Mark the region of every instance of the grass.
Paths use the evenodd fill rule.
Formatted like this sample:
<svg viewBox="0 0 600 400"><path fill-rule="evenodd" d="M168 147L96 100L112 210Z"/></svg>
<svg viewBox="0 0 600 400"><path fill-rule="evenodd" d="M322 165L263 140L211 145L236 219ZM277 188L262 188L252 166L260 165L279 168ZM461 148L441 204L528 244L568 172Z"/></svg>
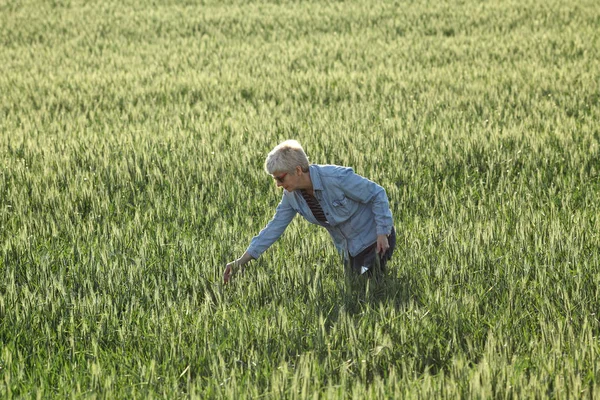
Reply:
<svg viewBox="0 0 600 400"><path fill-rule="evenodd" d="M600 208L600 94L600 11L594 1L526 1L365 2L163 2L9 1L0 1L0 244L0 398L438 398L594 398L600 394ZM296 218L282 238L231 285L221 285L223 265L242 253L251 239L271 217L280 195L262 168L266 153L282 139L298 138L314 162L348 165L387 188L399 240L386 282L346 286L342 266L327 233Z"/></svg>

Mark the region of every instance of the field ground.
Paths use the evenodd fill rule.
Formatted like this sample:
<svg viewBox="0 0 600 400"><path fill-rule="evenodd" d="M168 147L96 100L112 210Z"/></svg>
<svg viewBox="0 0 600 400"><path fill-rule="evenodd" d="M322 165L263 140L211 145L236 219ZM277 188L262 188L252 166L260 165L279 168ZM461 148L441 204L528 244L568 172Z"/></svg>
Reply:
<svg viewBox="0 0 600 400"><path fill-rule="evenodd" d="M0 0L0 398L599 398L600 387L600 6L593 0L317 1L168 1ZM327 234L297 218L281 239L230 285L220 283L224 264L238 256L272 215L281 194L262 167L267 152L282 139L299 139L313 162L346 165L386 187L398 233L398 244L386 282L346 286L340 261Z"/></svg>

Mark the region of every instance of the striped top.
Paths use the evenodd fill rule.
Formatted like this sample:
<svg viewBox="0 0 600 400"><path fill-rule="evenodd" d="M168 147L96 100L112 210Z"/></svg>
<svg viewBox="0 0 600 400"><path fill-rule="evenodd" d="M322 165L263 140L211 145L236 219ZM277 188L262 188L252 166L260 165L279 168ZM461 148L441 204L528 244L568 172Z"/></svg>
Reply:
<svg viewBox="0 0 600 400"><path fill-rule="evenodd" d="M315 218L320 222L327 225L328 222L323 210L318 201L313 195L308 194L306 190L300 190L301 195L305 200Z"/></svg>

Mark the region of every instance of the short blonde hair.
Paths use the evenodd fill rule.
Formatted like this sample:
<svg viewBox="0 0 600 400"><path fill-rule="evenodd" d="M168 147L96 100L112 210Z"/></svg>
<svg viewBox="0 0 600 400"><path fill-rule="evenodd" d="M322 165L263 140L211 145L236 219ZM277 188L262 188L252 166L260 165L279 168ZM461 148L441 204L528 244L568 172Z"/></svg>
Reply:
<svg viewBox="0 0 600 400"><path fill-rule="evenodd" d="M309 167L309 161L301 145L295 140L286 140L275 147L268 155L265 162L265 170L268 174L272 174L276 172L285 172L290 173L294 171L298 165L300 166L304 172L307 172Z"/></svg>

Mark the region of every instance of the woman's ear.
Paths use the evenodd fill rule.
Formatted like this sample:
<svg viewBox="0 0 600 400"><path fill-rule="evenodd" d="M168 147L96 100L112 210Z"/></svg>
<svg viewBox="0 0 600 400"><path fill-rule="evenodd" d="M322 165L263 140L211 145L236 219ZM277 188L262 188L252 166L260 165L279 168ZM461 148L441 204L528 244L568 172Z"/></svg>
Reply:
<svg viewBox="0 0 600 400"><path fill-rule="evenodd" d="M301 166L297 166L296 169L296 175L299 176L303 173L302 167Z"/></svg>

